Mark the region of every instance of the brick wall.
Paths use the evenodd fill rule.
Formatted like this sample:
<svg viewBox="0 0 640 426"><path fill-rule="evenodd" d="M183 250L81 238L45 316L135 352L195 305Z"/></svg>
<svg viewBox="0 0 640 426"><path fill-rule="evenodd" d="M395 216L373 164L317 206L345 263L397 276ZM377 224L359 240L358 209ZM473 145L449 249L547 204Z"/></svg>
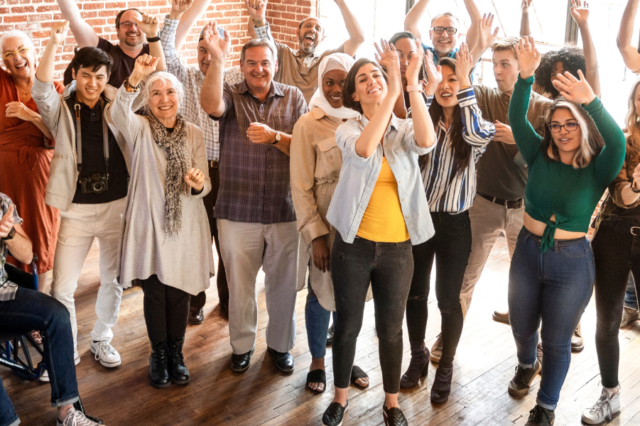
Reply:
<svg viewBox="0 0 640 426"><path fill-rule="evenodd" d="M52 22L63 19L55 0L0 0L0 34L5 31L15 29L24 30L30 34L38 51L36 57L41 55L49 37ZM211 0L211 4L192 30L180 54L188 64L196 64L197 35L208 20L215 20L227 29L232 39L232 49L228 65L234 65L238 63L241 47L249 38L247 31L248 14L245 8L244 0ZM109 40L117 41L114 24L116 14L121 9L134 7L159 18L161 22L170 9L168 0L107 1L101 0L76 0L82 16L93 28L98 35ZM307 16L317 16L317 0L271 0L268 5L267 18L271 24L272 31L276 40L286 43L295 48L297 41L295 32L301 19ZM56 79L62 80L62 73L73 56L73 49L76 43L74 38L70 36L61 53L56 56Z"/></svg>

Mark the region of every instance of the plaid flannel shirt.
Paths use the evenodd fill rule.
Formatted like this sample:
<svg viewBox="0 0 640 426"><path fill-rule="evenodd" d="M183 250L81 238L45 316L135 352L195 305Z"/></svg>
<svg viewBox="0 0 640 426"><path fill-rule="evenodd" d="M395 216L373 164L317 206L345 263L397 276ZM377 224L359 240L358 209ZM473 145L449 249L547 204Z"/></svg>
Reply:
<svg viewBox="0 0 640 426"><path fill-rule="evenodd" d="M14 300L18 286L9 280L4 267L6 262L7 255L9 254L8 248L4 241L0 240L0 302L5 301ZM0 193L0 218L5 215L13 203L9 197L2 193ZM19 217L16 206L13 213L14 224L22 224L22 219Z"/></svg>

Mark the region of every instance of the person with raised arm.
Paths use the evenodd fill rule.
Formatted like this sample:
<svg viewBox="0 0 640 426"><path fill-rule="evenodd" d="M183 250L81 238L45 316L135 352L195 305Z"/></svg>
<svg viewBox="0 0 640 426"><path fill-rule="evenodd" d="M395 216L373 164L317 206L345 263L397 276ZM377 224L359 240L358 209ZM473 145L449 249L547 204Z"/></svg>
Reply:
<svg viewBox="0 0 640 426"><path fill-rule="evenodd" d="M54 143L53 136L43 120L31 95L31 89L34 83L36 68L36 50L30 37L24 32L17 30L5 31L0 38L0 46L4 68L0 68L0 191L24 208L23 213L25 221L24 230L33 243L33 252L37 257L36 264L39 274L40 290L48 294L52 282L54 258L60 218L59 210L46 204L43 196L50 174ZM31 265L24 265L11 256L9 261L24 270L31 272ZM62 83L55 82L55 91L60 94L63 89Z"/></svg>
<svg viewBox="0 0 640 426"><path fill-rule="evenodd" d="M404 23L404 30L410 32L419 40L420 40L425 51L431 51L433 60L436 65L441 57L447 57L455 59L455 54L458 49L457 43L461 35L459 30L460 22L459 18L449 12L442 13L437 15L432 18L429 33L429 38L431 41L431 46L426 45L419 29L419 23L426 10L430 0L418 0L412 8L406 15ZM483 18L474 0L464 0L465 7L470 16L471 23L466 35L466 44L473 50L478 43L479 39L480 24ZM480 59L480 55L472 54L476 63ZM493 15L489 14L485 18Z"/></svg>
<svg viewBox="0 0 640 426"><path fill-rule="evenodd" d="M201 103L205 112L220 123L220 189L214 213L218 225L222 257L227 272L229 287L229 332L232 349L231 370L240 373L247 370L255 347L258 319L258 304L256 290L256 280L259 269L264 268L267 306L269 317L266 334L268 351L278 369L287 374L293 373L294 359L290 352L295 343L295 305L297 290L299 236L297 229L295 212L291 198L290 157L291 134L295 123L309 110L300 89L273 81L273 77L279 66L275 47L268 40L252 39L243 46L240 59L244 80L233 85L223 83L224 70L231 43L228 33L224 31L224 38L219 34L217 22L207 24L204 35L212 59L201 90Z"/></svg>
<svg viewBox="0 0 640 426"><path fill-rule="evenodd" d="M371 285L376 312L376 325L385 399L382 409L385 425L404 426L409 424L398 404L403 346L402 325L414 267L412 247L423 243L435 234L421 178L418 157L429 153L437 146L434 127L423 98L419 78L423 54L413 55L405 74L411 99L413 119L400 120L392 113L397 97L403 94L399 58L394 46L383 40L380 47L376 43L377 63L365 58L358 60L348 73L343 92L343 104L363 115L360 119L347 121L339 126L336 132L336 141L342 152L343 163L340 177L328 209L327 220L337 231L331 253L330 264L337 312L333 346L334 400L325 411L321 422L326 426L341 426L348 406L348 393L357 340L362 324L367 291Z"/></svg>
<svg viewBox="0 0 640 426"><path fill-rule="evenodd" d="M197 46L198 67L185 65L179 57L178 50L183 41L178 39L178 29L184 28L183 21L188 19L189 28L186 28L187 32L196 19L193 9L202 4L191 0L172 0L170 13L166 16L160 36L167 67L167 71L174 75L182 82L184 89L184 98L180 106L180 113L184 116L185 120L200 127L204 133L205 147L207 154L209 176L212 184L212 189L203 199L207 213L212 239L215 243L218 256L218 267L216 280L219 300L220 314L228 320L229 293L226 273L220 250L220 244L216 221L213 213L219 189L219 127L218 122L210 119L200 105L200 95L203 82L210 66L211 56L204 38L204 28L200 35ZM204 313L203 308L206 302L206 293L202 292L191 298L189 318L189 324L196 325L201 324L204 320ZM232 84L240 82L244 77L237 66L225 70L225 82Z"/></svg>
<svg viewBox="0 0 640 426"><path fill-rule="evenodd" d="M586 237L592 214L606 188L618 175L625 159L625 138L622 131L605 109L580 70L577 78L568 73L559 76L554 85L562 96L554 101L545 117L544 136L537 135L526 116L535 72L542 58L531 37L522 39L516 48L520 73L509 109L509 117L516 143L529 169L529 176L526 187L524 223L512 259L509 275L509 317L517 349L518 365L508 388L510 396L521 397L528 393L532 380L542 368L542 379L535 406L530 412L527 426L549 426L553 424L560 391L566 377L571 359L571 337L592 294L595 275L594 258L590 243ZM544 325L540 333L544 349L543 366L535 356L541 320Z"/></svg>
<svg viewBox="0 0 640 426"><path fill-rule="evenodd" d="M102 49L87 47L78 50L71 64L73 80L60 96L53 82L56 51L64 42L67 30L67 22L56 22L37 71L31 92L45 123L56 140L55 152L45 198L46 204L61 210L61 220L53 271L52 295L66 306L70 313L76 363L81 362L77 346L77 322L74 296L83 264L95 238L99 240L100 286L95 303L97 320L91 333L90 350L105 368L114 368L121 365L121 357L112 345L113 329L117 322L123 289L118 283L118 255L121 245L128 186L129 151L119 131L123 124L109 121L107 112L115 96L115 89L107 84L112 66L111 58Z"/></svg>
<svg viewBox="0 0 640 426"><path fill-rule="evenodd" d="M460 300L460 291L471 250L472 239L469 212L476 195L476 164L495 134L495 125L485 120L477 104L469 75L473 65L473 58L464 42L456 54L456 59L440 58L437 71L428 51L426 63L428 82L425 88L431 119L436 125L437 147L420 161L424 186L435 230L434 238L413 247L414 271L407 305L406 318L411 348L411 362L399 385L403 388L414 388L428 372L429 352L425 345L426 330L428 314L427 302L430 289L431 270L435 261L437 271L435 283L439 309L442 317L442 334L443 350L431 391L431 403L442 404L449 398L453 373L453 361L463 328L463 316Z"/></svg>
<svg viewBox="0 0 640 426"><path fill-rule="evenodd" d="M82 18L77 2L73 0L56 0L64 19L68 21L71 30L76 40L78 48L89 47L96 47L104 51L112 57L113 61L112 71L108 83L112 86L118 88L126 78L130 75L134 68L136 58L144 54L148 54L161 59L157 70L165 70L164 57L158 35L158 20L146 14L135 8L123 9L115 16L115 23L116 33L119 43L114 44L98 35L93 27ZM70 84L72 80L72 70L69 66L65 72L64 85ZM188 31L184 31L185 38ZM199 0L205 2L211 0Z"/></svg>
<svg viewBox="0 0 640 426"><path fill-rule="evenodd" d="M154 72L160 60L144 54L138 58L133 72L118 90L109 117L121 126L123 135L132 156L130 195L127 207L121 255L120 279L123 287L130 287L133 280L140 279L144 293L144 316L152 351L149 360L149 378L153 387L164 388L172 384L187 385L190 380L190 374L185 364L183 349L189 309L190 298L207 289L215 272L207 215L201 199L212 189L207 172L206 155L202 130L197 126L187 122L179 112L184 95L183 86L174 75L166 72ZM147 114L143 117L133 113L132 105L140 96Z"/></svg>
<svg viewBox="0 0 640 426"><path fill-rule="evenodd" d="M300 88L308 103L318 87L318 67L322 59L328 55L335 53L344 53L353 57L366 38L355 16L349 8L346 0L334 0L341 12L350 38L337 48L327 50L321 54L316 53L317 47L325 37L325 27L317 17L307 17L301 21L296 32L298 39L298 49L294 50L284 43L280 43L273 38L269 24L266 20L266 11L268 0L245 0L247 10L252 18L257 38L267 39L274 43L277 49L278 69L274 77L274 81Z"/></svg>
<svg viewBox="0 0 640 426"><path fill-rule="evenodd" d="M640 72L640 53L637 47L632 46L633 30L638 7L640 0L628 0L622 15L622 19L620 25L619 32L617 36L617 46L621 54L627 68L631 69L635 73Z"/></svg>

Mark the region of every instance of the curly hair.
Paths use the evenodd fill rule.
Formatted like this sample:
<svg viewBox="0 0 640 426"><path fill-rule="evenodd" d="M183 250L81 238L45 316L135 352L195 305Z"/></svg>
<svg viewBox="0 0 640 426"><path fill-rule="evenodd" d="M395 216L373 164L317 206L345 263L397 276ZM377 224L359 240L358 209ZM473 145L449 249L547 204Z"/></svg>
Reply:
<svg viewBox="0 0 640 426"><path fill-rule="evenodd" d="M559 62L563 64L564 70L569 72L573 75L577 77L578 75L577 71L581 69L583 73L586 73L586 64L583 49L576 47L565 47L557 51L551 51L542 55L540 64L535 73L535 82L546 92L550 93L553 99L557 98L560 94L551 82L551 75L555 64Z"/></svg>

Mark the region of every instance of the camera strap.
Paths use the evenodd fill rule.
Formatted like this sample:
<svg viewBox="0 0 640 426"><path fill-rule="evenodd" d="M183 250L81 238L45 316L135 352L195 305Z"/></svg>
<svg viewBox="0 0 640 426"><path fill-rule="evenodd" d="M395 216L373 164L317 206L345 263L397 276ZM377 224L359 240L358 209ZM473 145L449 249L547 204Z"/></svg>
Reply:
<svg viewBox="0 0 640 426"><path fill-rule="evenodd" d="M77 161L77 169L80 174L82 168L82 144L81 121L81 105L76 101L74 106L76 121L76 139ZM104 101L102 96L99 101L101 112L103 142L103 153L105 161L107 179L109 176L109 148L108 127L104 113Z"/></svg>

